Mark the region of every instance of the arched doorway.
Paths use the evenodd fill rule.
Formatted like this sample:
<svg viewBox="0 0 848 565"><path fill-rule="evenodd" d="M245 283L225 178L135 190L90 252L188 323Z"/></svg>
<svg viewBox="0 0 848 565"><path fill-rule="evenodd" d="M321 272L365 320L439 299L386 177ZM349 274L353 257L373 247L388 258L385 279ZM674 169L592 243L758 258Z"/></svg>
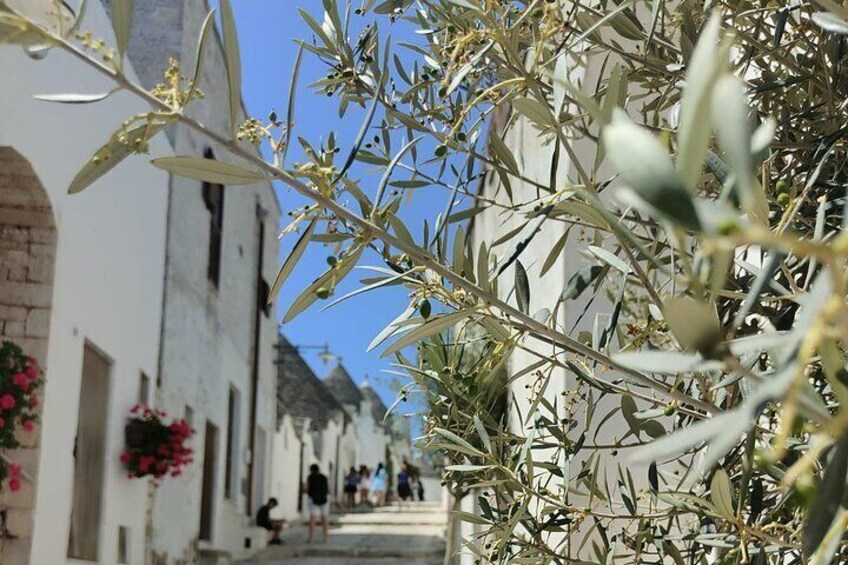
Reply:
<svg viewBox="0 0 848 565"><path fill-rule="evenodd" d="M11 147L0 147L0 340L10 340L22 347L26 354L35 357L46 371L47 344L49 336L57 236L51 204L47 193L27 160ZM41 430L38 426L35 431L20 434L21 448L4 454L9 459L21 465L25 476L22 487L18 492L0 492L0 563L7 565L24 565L29 563L34 517L36 485Z"/></svg>

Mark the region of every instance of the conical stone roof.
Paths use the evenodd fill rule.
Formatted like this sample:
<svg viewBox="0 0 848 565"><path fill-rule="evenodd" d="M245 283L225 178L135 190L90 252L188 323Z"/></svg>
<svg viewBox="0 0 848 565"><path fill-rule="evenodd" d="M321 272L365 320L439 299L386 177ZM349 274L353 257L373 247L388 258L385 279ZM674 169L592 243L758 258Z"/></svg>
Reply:
<svg viewBox="0 0 848 565"><path fill-rule="evenodd" d="M365 381L360 389L362 395L371 402L372 415L375 421L378 425L382 425L388 409L383 401L374 389Z"/></svg>
<svg viewBox="0 0 848 565"><path fill-rule="evenodd" d="M338 401L344 405L354 405L358 409L364 397L362 393L353 380L351 376L344 366L340 362L336 367L331 370L329 374L325 377L324 382Z"/></svg>

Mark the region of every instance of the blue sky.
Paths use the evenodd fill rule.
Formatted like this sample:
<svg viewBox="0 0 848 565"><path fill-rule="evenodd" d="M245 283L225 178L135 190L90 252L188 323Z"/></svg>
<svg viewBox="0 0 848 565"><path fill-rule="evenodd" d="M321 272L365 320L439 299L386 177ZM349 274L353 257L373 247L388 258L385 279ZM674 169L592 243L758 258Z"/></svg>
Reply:
<svg viewBox="0 0 848 565"><path fill-rule="evenodd" d="M319 23L323 18L323 8L318 0L236 0L233 4L241 46L245 104L252 115L264 119L272 109L285 116L289 86L297 50L295 39L312 39L312 33L297 13L299 7L311 13ZM358 296L324 312L319 309L327 303L316 304L282 329L294 345L320 345L328 342L331 351L340 357L354 378L361 382L366 376L388 405L394 400L395 394L384 371L390 368L390 359L380 359L378 351L367 353L366 349L373 338L407 306L407 292L402 289L376 291ZM314 56L304 52L295 113L295 137L302 136L316 145L331 131L336 132L343 155L349 150L364 118L364 110L350 111L339 120L337 100L311 91L307 85L323 75L326 67ZM326 258L332 251L314 242L278 297L278 319L282 318L286 308L309 283L326 268ZM434 218L445 206L446 192L427 188L415 193L404 215L414 236L418 234L424 218ZM369 170L366 166L355 166L352 174L364 180L362 187L372 193L382 173ZM305 203L302 198L280 186L278 192L285 213ZM305 352L304 356L319 376L323 376L334 364L324 365L315 353ZM355 272L336 292L336 297L358 286L366 271ZM394 37L416 41L404 24L394 24L390 30ZM303 160L300 145L295 143L291 146L289 162ZM285 259L297 236L282 240L281 259ZM367 264L379 265L375 255ZM389 26L389 21L382 17L381 26Z"/></svg>

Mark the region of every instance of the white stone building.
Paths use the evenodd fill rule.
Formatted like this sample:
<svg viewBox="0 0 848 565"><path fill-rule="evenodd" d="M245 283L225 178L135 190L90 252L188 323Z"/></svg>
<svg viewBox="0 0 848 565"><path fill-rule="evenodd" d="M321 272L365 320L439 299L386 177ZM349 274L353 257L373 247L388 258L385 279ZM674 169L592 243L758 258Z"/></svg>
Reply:
<svg viewBox="0 0 848 565"><path fill-rule="evenodd" d="M76 557L107 563L144 563L146 483L127 479L119 463L125 416L138 399L142 379L157 375L164 279L168 176L135 157L78 196L69 196L66 189L77 171L122 121L145 107L130 96L118 94L92 107L74 107L35 101L33 94L107 91L112 85L64 54L52 51L44 61L32 62L17 46L0 46L0 212L0 333L40 360L46 371L42 423L35 434L24 438L29 447L8 457L22 463L30 478L21 491L0 496L0 515L5 516L0 561L5 565L62 564ZM96 1L89 6L85 28L109 40L112 28L102 7ZM172 152L166 137L150 143L153 157Z"/></svg>
<svg viewBox="0 0 848 565"><path fill-rule="evenodd" d="M271 184L228 189L170 176L150 166L146 157L132 157L78 196L67 196L67 186L78 169L123 121L146 106L122 92L87 108L34 101L34 94L62 92L106 92L113 86L60 51L53 51L44 62L31 62L18 47L0 47L0 76L15 78L0 82L0 337L14 340L39 359L47 371L40 431L23 438L27 448L9 456L22 463L29 479L21 491L0 496L0 521L7 536L0 540L0 560L4 565L69 563L81 560L107 564L194 563L222 554L241 555L265 541L250 517L271 489L272 438L276 423L276 375L273 365L274 319L266 305L268 281L274 275L280 210ZM195 428L195 462L179 479L168 479L155 491L146 480L128 480L118 460L124 446L124 425L131 406L141 402L163 409L172 417L187 417ZM129 61L146 87L158 83L170 56L193 68L194 44L208 7L205 1L157 0L137 4ZM200 85L207 98L189 112L211 129L225 131L225 70L219 41L209 41ZM153 140L150 157L178 153L226 159L225 152L180 127ZM97 1L89 2L83 28L113 44L108 11Z"/></svg>
<svg viewBox="0 0 848 565"><path fill-rule="evenodd" d="M334 503L340 501L343 490L344 475L349 468L357 464L358 431L353 420L343 406L300 356L296 348L284 337L280 335L278 350L278 386L277 390L278 410L278 423L274 440L273 491L269 494L281 501L298 501L297 511L285 506L278 511L282 514L291 517L303 512L306 506L302 495L293 494L296 489L299 493L307 477L310 465L317 464L329 480L331 498Z"/></svg>
<svg viewBox="0 0 848 565"><path fill-rule="evenodd" d="M324 382L337 400L341 403L352 419L357 435L356 466L364 465L371 469L375 469L378 463L385 463L385 450L390 441L387 428L383 423L382 417L385 413L385 406L373 390L367 385L359 388L345 367L340 363L324 377ZM380 413L380 405L384 411Z"/></svg>
<svg viewBox="0 0 848 565"><path fill-rule="evenodd" d="M281 210L271 183L231 188L175 177L170 180L163 330L156 391L156 404L170 414L188 417L195 429L196 464L182 477L168 482L155 492L148 545L153 553L148 558L156 563L191 562L205 555L241 555L265 542L264 533L252 526L254 514L267 498L270 482L272 438L276 423L276 372L273 364L276 322L268 302L269 281L275 276L278 250L276 239ZM158 0L138 4L128 56L148 88L160 82L170 58L179 61L183 70L195 67L196 39L209 9L207 1ZM187 111L211 130L226 134L229 130L228 101L224 56L220 41L207 41L199 87L206 96ZM227 160L226 151L209 143L202 135L181 126L168 132L176 154Z"/></svg>
<svg viewBox="0 0 848 565"><path fill-rule="evenodd" d="M376 391L372 388L367 379L358 387L347 370L340 362L324 379L325 383L352 418L356 431L358 442L356 450L357 458L357 466L364 465L373 470L380 462L389 467L396 473L400 470L401 464L412 460L410 431L408 419L398 414L387 414L387 407Z"/></svg>

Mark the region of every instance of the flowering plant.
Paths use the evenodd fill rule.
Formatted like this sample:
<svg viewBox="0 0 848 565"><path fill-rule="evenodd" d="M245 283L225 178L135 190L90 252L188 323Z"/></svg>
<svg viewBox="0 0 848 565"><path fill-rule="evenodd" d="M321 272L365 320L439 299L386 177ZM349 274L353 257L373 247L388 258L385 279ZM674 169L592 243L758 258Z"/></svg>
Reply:
<svg viewBox="0 0 848 565"><path fill-rule="evenodd" d="M42 373L35 359L24 354L19 346L9 341L3 341L0 347L0 453L21 446L16 432L21 429L27 432L33 431L38 420L37 408L39 403L37 394L43 383ZM8 488L14 492L21 488L21 467L0 456L0 486L8 480Z"/></svg>
<svg viewBox="0 0 848 565"><path fill-rule="evenodd" d="M185 444L196 432L185 419L174 420L169 424L165 424L166 413L137 405L132 410L126 429L126 448L120 459L127 471L129 478L138 478L149 476L159 479L168 475L175 477L180 475L183 467L193 462L193 450Z"/></svg>

